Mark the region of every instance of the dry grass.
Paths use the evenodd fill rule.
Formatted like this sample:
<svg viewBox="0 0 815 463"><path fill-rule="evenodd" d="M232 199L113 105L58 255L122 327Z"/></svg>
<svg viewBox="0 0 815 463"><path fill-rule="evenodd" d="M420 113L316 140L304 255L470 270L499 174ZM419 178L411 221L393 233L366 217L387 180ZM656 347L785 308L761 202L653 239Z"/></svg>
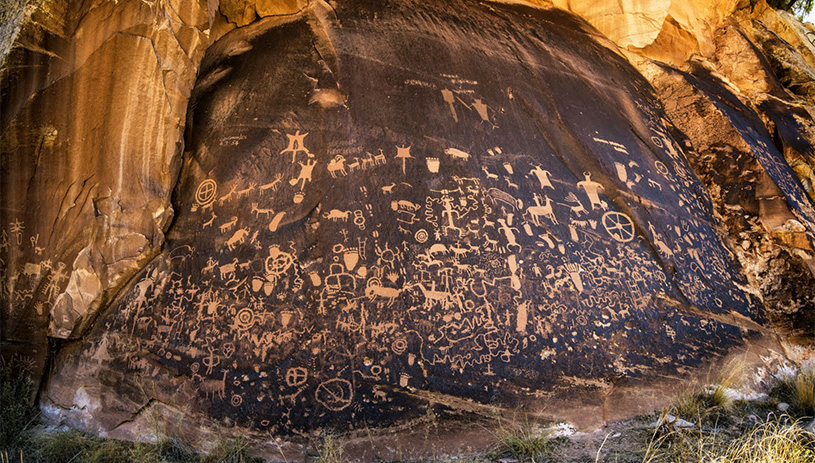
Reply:
<svg viewBox="0 0 815 463"><path fill-rule="evenodd" d="M776 392L779 400L789 403L793 409L789 411L798 416L811 416L815 415L815 370L806 371L800 370L793 376L787 377L780 379L776 387Z"/></svg>
<svg viewBox="0 0 815 463"><path fill-rule="evenodd" d="M725 418L732 409L736 402L732 391L741 386L746 375L747 369L745 362L732 361L724 365L719 374L712 381L709 374L704 384L694 383L677 397L669 409L669 413L699 425L704 422L715 421Z"/></svg>
<svg viewBox="0 0 815 463"><path fill-rule="evenodd" d="M815 435L807 431L797 422L792 422L787 415L777 418L773 417L766 422L756 425L752 430L736 436L723 432L704 433L701 429L676 429L663 433L656 432L647 447L642 463L709 463L815 463Z"/></svg>
<svg viewBox="0 0 815 463"><path fill-rule="evenodd" d="M323 437L320 443L316 446L318 454L318 456L315 463L343 463L343 446L339 439L334 435L330 433L326 433Z"/></svg>
<svg viewBox="0 0 815 463"><path fill-rule="evenodd" d="M554 448L554 442L547 432L542 431L536 427L527 424L513 429L500 428L497 434L497 441L489 455L496 460L503 458L511 458L521 462L539 463L545 460Z"/></svg>

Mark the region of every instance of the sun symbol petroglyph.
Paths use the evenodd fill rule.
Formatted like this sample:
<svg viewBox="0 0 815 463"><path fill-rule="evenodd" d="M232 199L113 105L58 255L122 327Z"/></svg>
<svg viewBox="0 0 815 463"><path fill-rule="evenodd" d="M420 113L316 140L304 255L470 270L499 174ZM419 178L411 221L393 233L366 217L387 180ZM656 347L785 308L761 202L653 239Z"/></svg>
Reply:
<svg viewBox="0 0 815 463"><path fill-rule="evenodd" d="M424 243L428 240L429 236L427 231L425 229L421 229L416 232L414 236L415 240L419 243Z"/></svg>
<svg viewBox="0 0 815 463"><path fill-rule="evenodd" d="M235 325L238 330L244 331L250 329L255 325L256 319L255 314L253 310L249 308L243 308L236 314L235 321Z"/></svg>

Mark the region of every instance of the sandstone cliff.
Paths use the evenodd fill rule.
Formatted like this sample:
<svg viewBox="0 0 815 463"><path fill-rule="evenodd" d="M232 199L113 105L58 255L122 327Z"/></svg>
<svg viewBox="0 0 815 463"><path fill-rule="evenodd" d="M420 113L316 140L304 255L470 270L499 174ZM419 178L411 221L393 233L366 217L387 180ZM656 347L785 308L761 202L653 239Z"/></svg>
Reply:
<svg viewBox="0 0 815 463"><path fill-rule="evenodd" d="M291 435L321 428L393 427L410 422L432 404L483 415L520 407L541 417L564 419L587 428L657 406L659 392L734 351L748 350L772 359L791 355L787 345L811 342L815 325L813 91L815 31L786 14L750 2L497 2L343 1L99 2L50 0L15 12L22 26L2 70L2 328L2 358L44 380L37 398L49 417L105 435L138 439L149 432L150 420L161 419L205 445L208 429Z"/></svg>

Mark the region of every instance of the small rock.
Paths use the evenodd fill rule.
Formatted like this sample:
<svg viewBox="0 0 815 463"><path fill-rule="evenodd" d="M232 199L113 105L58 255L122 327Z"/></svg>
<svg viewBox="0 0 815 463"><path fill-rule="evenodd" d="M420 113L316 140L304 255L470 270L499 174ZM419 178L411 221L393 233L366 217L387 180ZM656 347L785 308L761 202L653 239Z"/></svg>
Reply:
<svg viewBox="0 0 815 463"><path fill-rule="evenodd" d="M696 426L694 424L679 417L668 414L659 424L666 424L674 428L692 428Z"/></svg>
<svg viewBox="0 0 815 463"><path fill-rule="evenodd" d="M777 405L777 409L782 412L786 412L790 407L791 406L787 403L782 402Z"/></svg>

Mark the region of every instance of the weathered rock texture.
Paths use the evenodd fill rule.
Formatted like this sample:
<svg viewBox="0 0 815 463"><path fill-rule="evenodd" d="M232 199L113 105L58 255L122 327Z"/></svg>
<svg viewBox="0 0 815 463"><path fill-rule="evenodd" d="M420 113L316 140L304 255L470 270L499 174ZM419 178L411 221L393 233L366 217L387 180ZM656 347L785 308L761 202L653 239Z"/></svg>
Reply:
<svg viewBox="0 0 815 463"><path fill-rule="evenodd" d="M423 415L427 407L488 414L514 408L588 427L655 407L651 395L736 349L776 349L775 333L811 339L815 322L812 82L815 66L810 29L760 3L752 9L747 2L568 2L534 6L500 3L347 0L335 3L225 1L208 3L43 3L26 24L7 62L2 87L3 356L40 370L50 357L52 367L39 397L49 416L105 435L142 438L159 421L205 446L210 432L230 426L238 433L299 434L324 427L346 430L399 426ZM47 356L47 338L72 339Z"/></svg>
<svg viewBox="0 0 815 463"><path fill-rule="evenodd" d="M161 249L165 231L174 216L170 196L178 176L186 108L195 73L206 46L207 10L195 1L163 2L69 2L47 1L40 4L20 32L17 45L5 62L2 83L2 215L3 355L23 354L35 358L38 372L43 366L47 350L47 336L59 339L78 338L91 323L98 309L152 256Z"/></svg>

